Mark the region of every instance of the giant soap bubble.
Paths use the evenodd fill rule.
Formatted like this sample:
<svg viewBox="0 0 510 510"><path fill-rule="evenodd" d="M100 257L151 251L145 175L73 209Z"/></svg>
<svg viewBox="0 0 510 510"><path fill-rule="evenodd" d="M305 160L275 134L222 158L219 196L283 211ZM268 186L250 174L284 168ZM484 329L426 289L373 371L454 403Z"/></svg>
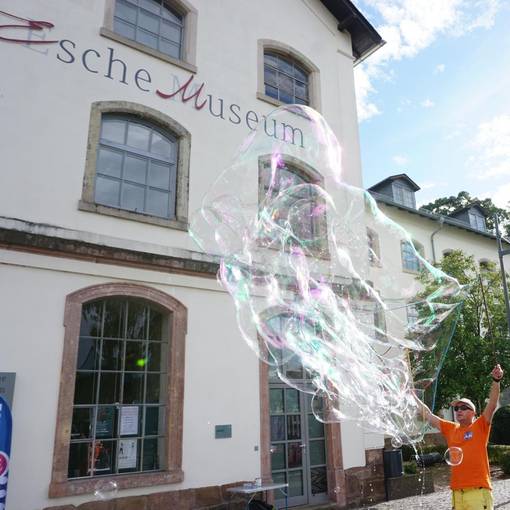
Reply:
<svg viewBox="0 0 510 510"><path fill-rule="evenodd" d="M436 378L453 332L464 292L458 282L430 264L421 254L421 248L403 228L384 214L370 193L344 182L342 149L323 117L309 107L292 105L279 108L264 119L245 141L230 167L220 174L191 220L191 235L202 250L218 257L220 266L218 278L233 299L242 336L260 359L269 364L283 382L313 395L312 401L326 401L325 407L311 405L317 418L325 422L347 419L358 421L366 429L391 435L397 443L411 443L422 439L424 425L415 396L417 392L431 398Z"/></svg>

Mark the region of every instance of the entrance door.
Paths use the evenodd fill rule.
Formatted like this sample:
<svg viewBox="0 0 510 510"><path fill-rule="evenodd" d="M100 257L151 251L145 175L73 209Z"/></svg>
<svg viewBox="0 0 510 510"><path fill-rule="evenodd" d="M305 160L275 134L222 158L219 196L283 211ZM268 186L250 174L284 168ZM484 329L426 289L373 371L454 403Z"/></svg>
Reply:
<svg viewBox="0 0 510 510"><path fill-rule="evenodd" d="M311 408L311 395L295 389L283 383L270 382L270 420L271 462L272 478L275 483L284 482L288 483L288 506L295 506L328 501L327 488L326 459L326 450L324 424L316 419ZM275 491L276 504L280 507L284 504L283 496ZM322 406L321 402L315 405Z"/></svg>

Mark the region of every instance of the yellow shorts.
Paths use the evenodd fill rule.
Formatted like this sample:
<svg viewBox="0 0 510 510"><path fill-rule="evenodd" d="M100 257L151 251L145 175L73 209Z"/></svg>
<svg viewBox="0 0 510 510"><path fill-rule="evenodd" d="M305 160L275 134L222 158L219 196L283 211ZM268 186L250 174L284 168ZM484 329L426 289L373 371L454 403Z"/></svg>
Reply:
<svg viewBox="0 0 510 510"><path fill-rule="evenodd" d="M461 489L452 491L452 509L457 510L493 510L493 499L491 490L484 488L470 488L468 489Z"/></svg>

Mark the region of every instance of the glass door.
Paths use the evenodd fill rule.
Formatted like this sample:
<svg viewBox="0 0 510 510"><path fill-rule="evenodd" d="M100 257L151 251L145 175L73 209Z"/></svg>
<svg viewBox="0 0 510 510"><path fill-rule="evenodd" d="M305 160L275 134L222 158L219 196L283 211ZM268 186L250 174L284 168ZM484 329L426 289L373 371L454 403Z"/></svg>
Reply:
<svg viewBox="0 0 510 510"><path fill-rule="evenodd" d="M326 454L324 424L316 419L311 409L311 395L301 392L282 383L270 383L270 427L272 480L277 483L283 482L289 484L288 491L288 506L296 506L323 502L328 500L327 489ZM281 494L275 493L277 507L281 507L285 504ZM315 404L320 412L321 401Z"/></svg>

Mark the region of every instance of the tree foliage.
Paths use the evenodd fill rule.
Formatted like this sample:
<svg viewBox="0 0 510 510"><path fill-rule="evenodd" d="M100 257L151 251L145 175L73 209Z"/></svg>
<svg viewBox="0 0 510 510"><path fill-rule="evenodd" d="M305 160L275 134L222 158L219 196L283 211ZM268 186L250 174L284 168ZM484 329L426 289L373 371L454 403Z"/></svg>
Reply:
<svg viewBox="0 0 510 510"><path fill-rule="evenodd" d="M510 236L510 201L505 209L497 207L489 197L480 201L477 197L472 197L467 191L460 191L457 196L444 197L440 198L421 207L421 208L437 214L448 216L476 202L487 212L488 216L486 219L487 228L493 232L495 229L493 214L498 214L498 220L501 226L501 232L506 235Z"/></svg>
<svg viewBox="0 0 510 510"><path fill-rule="evenodd" d="M494 365L498 362L510 373L510 340L507 336L505 307L502 284L499 272L495 264L490 263L482 269L478 267L472 256L468 256L458 249L444 257L439 266L446 273L458 280L460 284L465 285L467 294L463 304L444 364L438 379L435 400L435 410L448 407L452 399L463 396L471 399L477 406L477 410L483 410L489 391L492 380L489 375ZM427 273L422 276L426 294L433 292L437 286ZM431 360L437 359L436 353L429 354Z"/></svg>

